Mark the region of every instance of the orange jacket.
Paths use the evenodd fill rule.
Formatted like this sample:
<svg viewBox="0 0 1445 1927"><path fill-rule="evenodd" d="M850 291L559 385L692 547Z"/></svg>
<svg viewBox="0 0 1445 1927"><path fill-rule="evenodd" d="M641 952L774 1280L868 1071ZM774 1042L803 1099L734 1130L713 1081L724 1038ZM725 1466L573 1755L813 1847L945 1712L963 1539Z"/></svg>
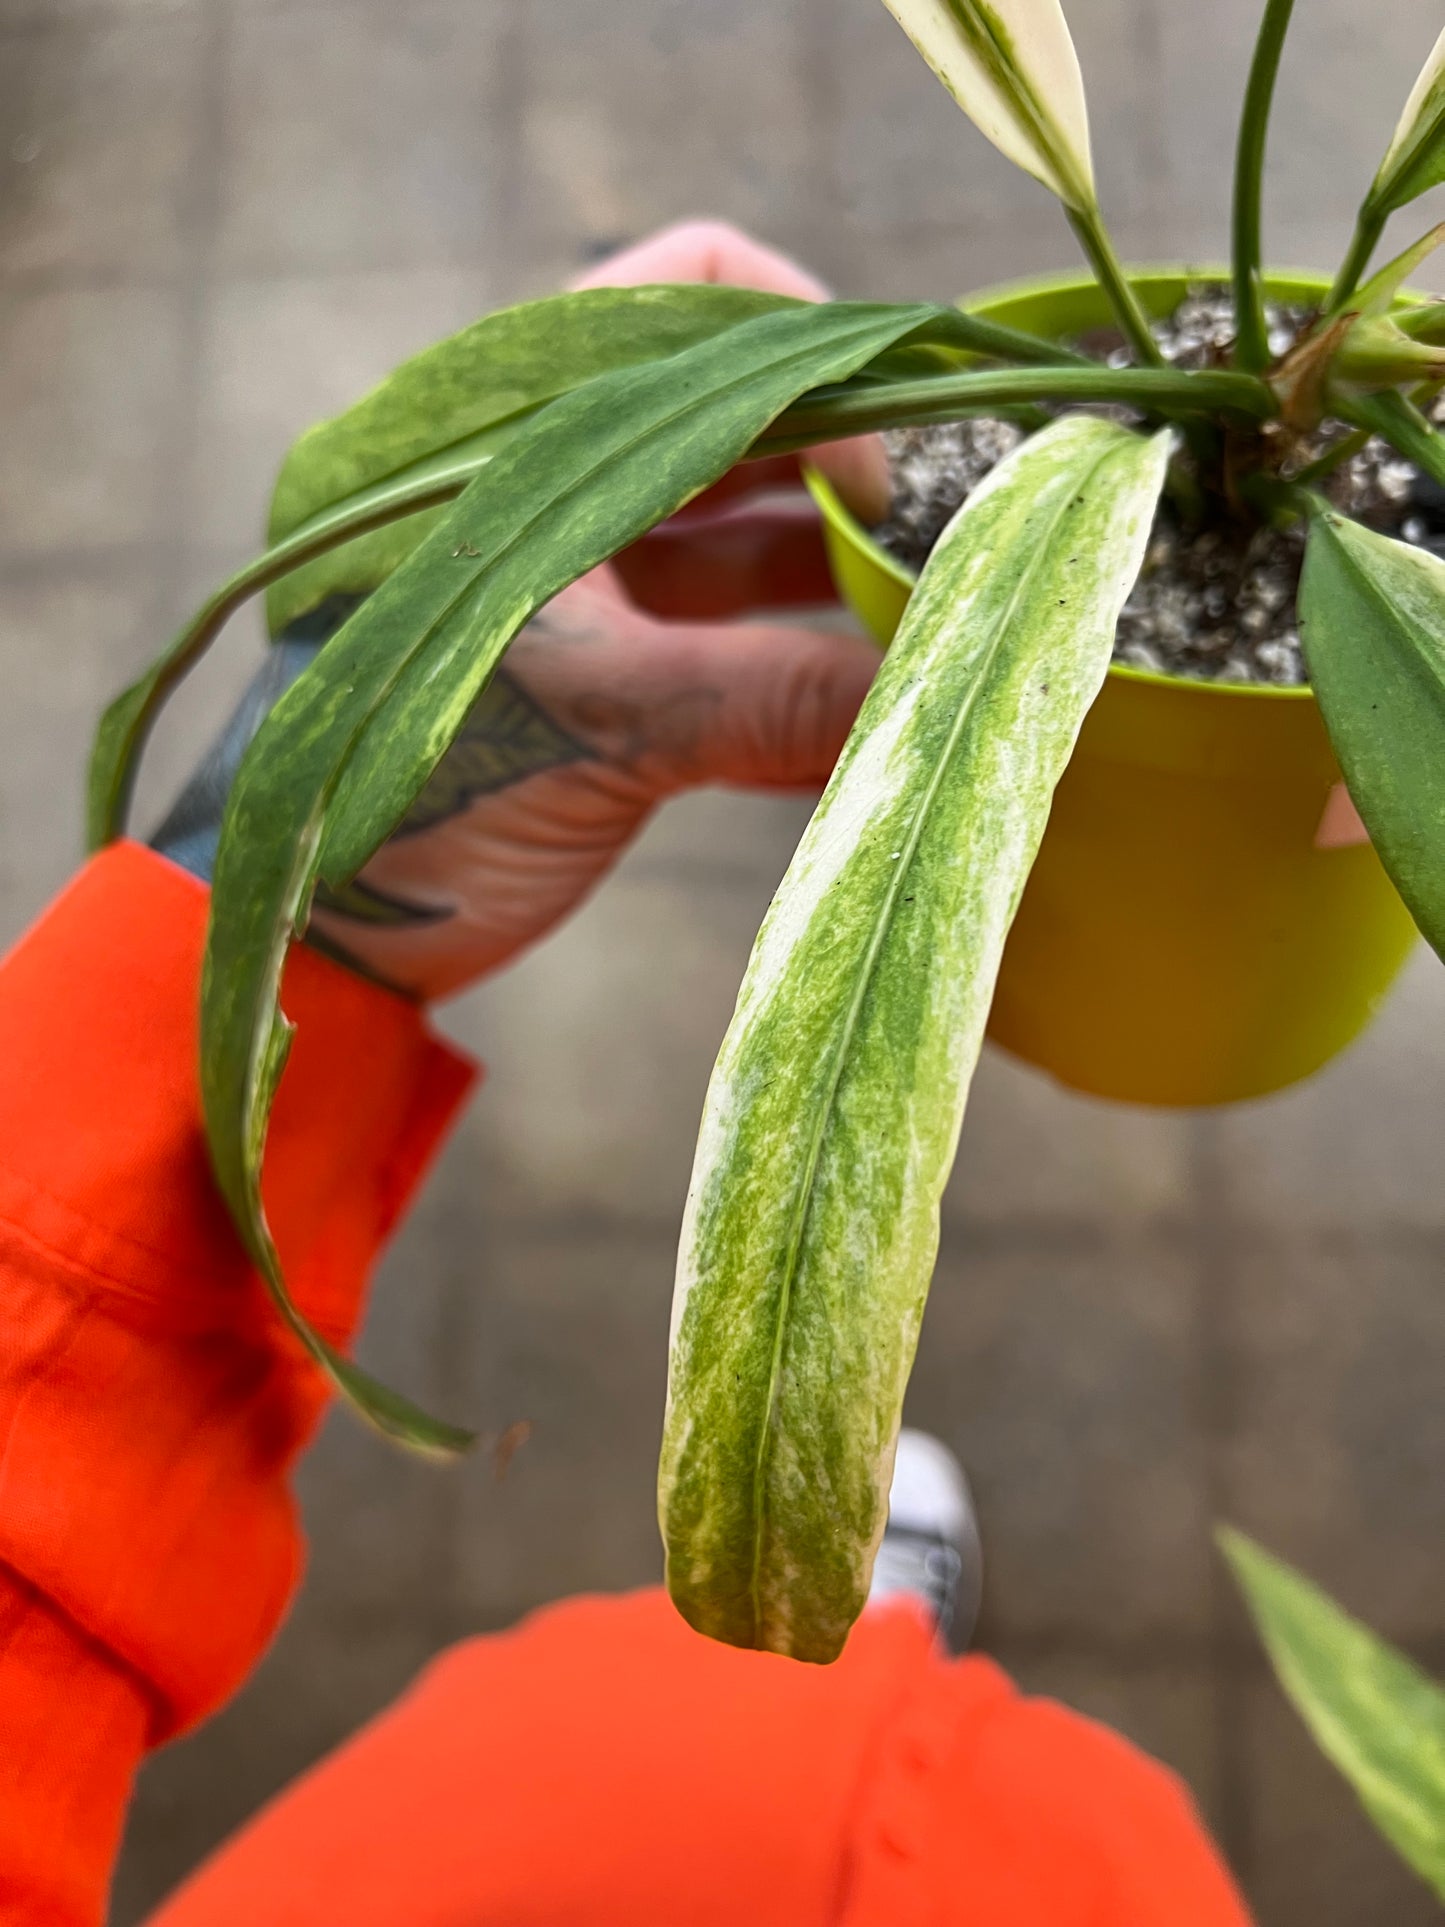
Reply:
<svg viewBox="0 0 1445 1927"><path fill-rule="evenodd" d="M1174 1780L1112 1735L1045 1702L1023 1700L987 1660L946 1661L909 1608L868 1614L838 1667L824 1671L709 1646L653 1594L570 1603L441 1659L403 1701L254 1823L162 1912L166 1927L658 1927L970 1924L1001 1927L1241 1927L1243 1911ZM0 1921L16 1927L96 1927L133 1775L144 1751L192 1727L237 1688L274 1631L299 1576L301 1554L287 1475L317 1422L324 1393L250 1274L209 1179L198 1111L194 1009L207 897L194 878L126 844L96 858L0 967ZM409 1005L304 949L289 965L284 1002L301 1027L272 1128L266 1201L298 1299L328 1337L346 1343L358 1319L364 1277L473 1078Z"/></svg>

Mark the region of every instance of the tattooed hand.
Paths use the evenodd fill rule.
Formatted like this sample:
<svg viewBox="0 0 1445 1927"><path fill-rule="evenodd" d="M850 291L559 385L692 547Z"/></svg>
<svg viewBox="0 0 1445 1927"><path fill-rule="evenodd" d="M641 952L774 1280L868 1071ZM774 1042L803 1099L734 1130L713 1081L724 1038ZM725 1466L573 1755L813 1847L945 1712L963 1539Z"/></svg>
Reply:
<svg viewBox="0 0 1445 1927"><path fill-rule="evenodd" d="M833 599L814 514L798 490L792 461L746 465L624 555L559 595L522 634L399 831L347 891L317 904L312 932L371 973L419 998L441 997L496 968L544 934L587 895L660 800L693 785L819 788L826 779L878 662L867 643L789 625L736 620L750 610L783 608ZM208 876L224 797L243 750L272 703L355 605L338 597L283 636L229 728L156 836L156 848ZM725 227L700 223L654 238L588 280L728 279L814 297L823 291L789 263ZM867 442L827 451L829 473L865 512L877 506L881 456Z"/></svg>

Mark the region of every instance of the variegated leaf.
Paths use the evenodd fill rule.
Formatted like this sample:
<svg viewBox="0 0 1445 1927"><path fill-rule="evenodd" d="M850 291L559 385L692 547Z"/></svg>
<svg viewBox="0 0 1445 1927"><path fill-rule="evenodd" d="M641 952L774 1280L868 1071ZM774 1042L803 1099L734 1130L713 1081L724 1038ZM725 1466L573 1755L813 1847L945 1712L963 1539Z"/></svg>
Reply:
<svg viewBox="0 0 1445 1927"><path fill-rule="evenodd" d="M1218 1535L1259 1629L1281 1683L1323 1752L1347 1779L1376 1826L1441 1899L1445 1899L1445 1691L1404 1656L1340 1608L1312 1583L1239 1533L1226 1529Z"/></svg>
<svg viewBox="0 0 1445 1927"><path fill-rule="evenodd" d="M1168 434L1147 441L1106 421L1074 415L1047 427L996 469L940 539L833 777L763 924L708 1093L679 1254L660 1496L670 1589L684 1616L702 1631L735 1644L831 1661L861 1607L884 1518L900 1409L937 1245L939 1210L1007 932L1080 724L1107 670L1117 613L1137 573L1169 454Z"/></svg>
<svg viewBox="0 0 1445 1927"><path fill-rule="evenodd" d="M1093 203L1094 189L1086 101L1077 55L1059 0L884 0L933 71L983 133L1010 160L1033 175L1072 208L1081 209Z"/></svg>
<svg viewBox="0 0 1445 1927"><path fill-rule="evenodd" d="M936 332L949 318L931 305L798 304L756 316L670 356L601 374L539 412L472 480L441 522L349 619L268 714L242 762L226 804L216 861L201 999L201 1092L213 1169L236 1224L284 1318L339 1388L383 1430L422 1449L454 1451L466 1435L435 1421L363 1373L311 1328L292 1301L262 1205L261 1168L268 1123L292 1034L279 1003L284 957L305 924L318 882L343 888L403 819L471 713L515 634L553 595L695 497L736 463L782 410L811 388L848 380L882 351Z"/></svg>
<svg viewBox="0 0 1445 1927"><path fill-rule="evenodd" d="M604 372L671 356L752 317L796 305L789 297L708 284L597 289L551 296L495 312L400 364L377 387L337 417L315 424L294 442L279 473L271 505L268 539L272 547L321 514L387 484L423 480L432 473L496 451L537 408ZM268 592L268 615L273 634L335 593L364 594L376 587L416 548L444 511L431 511L368 533L284 576Z"/></svg>
<svg viewBox="0 0 1445 1927"><path fill-rule="evenodd" d="M1420 548L1393 540L1333 511L1321 511L1311 525L1299 597L1300 631L1312 686L1354 802L1389 875L1428 942L1445 957L1445 563Z"/></svg>
<svg viewBox="0 0 1445 1927"><path fill-rule="evenodd" d="M1370 193L1370 201L1382 211L1400 208L1445 178L1445 31L1441 32L1410 94Z"/></svg>

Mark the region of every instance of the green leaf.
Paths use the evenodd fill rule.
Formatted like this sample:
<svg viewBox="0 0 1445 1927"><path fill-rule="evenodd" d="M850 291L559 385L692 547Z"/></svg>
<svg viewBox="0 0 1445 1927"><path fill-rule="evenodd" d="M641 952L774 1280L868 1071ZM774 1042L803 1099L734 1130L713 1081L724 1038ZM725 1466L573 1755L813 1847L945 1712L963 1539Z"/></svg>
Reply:
<svg viewBox="0 0 1445 1927"><path fill-rule="evenodd" d="M462 462L448 468L434 467L426 477L380 483L312 518L238 572L207 600L145 672L110 703L101 719L92 749L87 788L87 848L94 850L123 833L141 751L167 696L202 656L233 613L253 595L299 567L368 531L455 499L475 472L475 465Z"/></svg>
<svg viewBox="0 0 1445 1927"><path fill-rule="evenodd" d="M1383 214L1398 209L1445 179L1445 32L1441 33L1414 85L1368 197L1368 204Z"/></svg>
<svg viewBox="0 0 1445 1927"><path fill-rule="evenodd" d="M359 1379L303 1329L289 1300L261 1205L260 1174L267 1123L289 1037L277 1000L286 947L303 928L318 879L344 886L401 819L457 733L515 633L555 593L689 500L728 470L779 411L808 387L849 377L880 352L939 321L935 308L830 303L765 314L665 360L602 375L541 411L478 475L439 525L336 635L272 711L244 758L226 810L217 860L202 993L201 1082L211 1155L220 1188L279 1305L341 1387L382 1428L426 1448L446 1450L457 1437Z"/></svg>
<svg viewBox="0 0 1445 1927"><path fill-rule="evenodd" d="M1236 1531L1223 1528L1217 1536L1246 1598L1281 1683L1323 1752L1348 1780L1374 1824L1439 1897L1445 1900L1445 1692L1404 1656L1351 1617L1305 1578Z"/></svg>
<svg viewBox="0 0 1445 1927"><path fill-rule="evenodd" d="M1169 456L1169 432L1148 441L1100 419L1071 415L1040 432L991 473L937 544L838 766L763 924L707 1096L679 1256L659 1497L670 1591L686 1619L715 1638L825 1662L836 1656L862 1603L883 1523L901 1406L937 1245L938 1214L1007 931L1043 832L1054 788L1108 665L1118 611L1137 573Z"/></svg>
<svg viewBox="0 0 1445 1927"><path fill-rule="evenodd" d="M728 287L690 285L590 290L533 301L492 314L401 364L376 389L342 414L312 427L295 442L280 471L272 501L268 538L272 547L316 516L381 484L423 481L432 470L495 452L537 408L602 373L673 354L749 318L799 305L790 297ZM417 545L436 519L429 516L389 525L276 582L268 597L268 618L273 634L334 592L365 593L376 587Z"/></svg>
<svg viewBox="0 0 1445 1927"><path fill-rule="evenodd" d="M1386 317L1397 303L1407 282L1445 242L1445 222L1434 227L1388 262L1351 297L1351 307L1364 318Z"/></svg>
<svg viewBox="0 0 1445 1927"><path fill-rule="evenodd" d="M123 831L141 750L169 694L206 651L237 606L269 587L268 615L273 634L335 593L367 594L413 550L470 478L538 407L601 371L659 358L754 316L800 305L790 298L739 289L691 286L592 291L535 302L491 316L406 362L351 410L306 432L291 449L273 495L269 548L212 596L147 670L109 705L92 749L87 806L88 847L97 848ZM919 375L958 365L959 355L946 347L901 350L897 373ZM1030 359L1047 358L1048 344L1002 329Z"/></svg>
<svg viewBox="0 0 1445 1927"><path fill-rule="evenodd" d="M1349 789L1381 860L1428 942L1445 956L1445 564L1423 550L1386 538L1332 511L1320 511L1310 529L1299 602L1301 635L1312 684Z"/></svg>

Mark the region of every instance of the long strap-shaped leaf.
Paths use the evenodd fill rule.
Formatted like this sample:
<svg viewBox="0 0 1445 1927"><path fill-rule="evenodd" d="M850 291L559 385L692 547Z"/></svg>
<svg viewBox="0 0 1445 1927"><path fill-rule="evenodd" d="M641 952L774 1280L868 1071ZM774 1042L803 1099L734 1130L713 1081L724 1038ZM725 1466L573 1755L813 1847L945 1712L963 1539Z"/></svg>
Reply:
<svg viewBox="0 0 1445 1927"><path fill-rule="evenodd" d="M92 849L122 833L145 740L174 688L195 666L240 604L270 585L272 627L296 618L328 594L368 595L427 536L436 516L550 398L589 381L608 344L618 367L661 358L741 323L740 318L801 306L787 299L732 289L648 288L609 290L609 338L589 307L574 315L569 305L594 299L575 294L493 316L500 333L483 323L406 365L348 413L307 432L286 466L285 515L274 515L274 544L213 594L148 668L106 708L92 749L86 824ZM951 418L976 401L979 380L998 382L998 376L962 376L963 389L935 387L939 378L982 355L1058 364L1064 397L1199 407L1214 398L1221 406L1268 412L1268 388L1218 372L1161 378L1155 370L1108 370L1036 336L949 308L935 311L926 340L880 356L862 373L870 403L865 427L928 416L932 406ZM543 343L558 343L564 314L572 314L580 338L576 361L536 363L536 343L515 331L516 318L547 309ZM818 394L810 439L835 439L848 431L858 396L844 383ZM1011 400L1008 369L986 399L1003 406ZM327 506L291 527L299 504L324 498ZM1035 370L1028 395L1054 395L1054 387ZM502 366L490 373L474 361L493 346ZM466 369L476 377L476 398L456 393ZM360 476L371 478L343 496L332 492ZM453 437L457 425L482 419L487 425ZM395 456L418 447L425 452L394 467ZM636 303L635 326L625 326L629 303ZM761 443L750 453L777 453Z"/></svg>
<svg viewBox="0 0 1445 1927"><path fill-rule="evenodd" d="M519 628L559 590L674 511L726 471L781 409L812 385L846 378L883 350L939 319L932 307L835 304L766 314L665 361L605 375L544 409L474 480L443 521L335 637L272 712L243 760L228 806L218 852L202 993L202 1088L213 1166L229 1206L285 1317L337 1384L381 1428L425 1449L452 1450L465 1440L359 1373L309 1329L289 1299L261 1205L260 1176L267 1122L290 1039L277 999L286 947L304 925L319 872L338 883L358 869L413 802Z"/></svg>
<svg viewBox="0 0 1445 1927"><path fill-rule="evenodd" d="M307 430L292 447L280 471L272 499L268 539L273 547L320 513L382 482L419 481L434 466L448 467L488 449L510 423L603 373L679 352L749 318L799 305L788 297L735 288L698 285L591 290L549 297L496 312L408 359L348 410ZM369 534L275 583L268 596L268 617L273 633L333 592L366 593L380 583L417 545L432 524L428 517Z"/></svg>
<svg viewBox="0 0 1445 1927"><path fill-rule="evenodd" d="M102 716L92 748L87 783L87 846L94 850L123 833L144 745L169 695L205 653L235 611L267 585L368 530L453 502L476 473L476 460L448 469L433 463L423 479L414 475L378 484L316 516L232 576L206 601L140 676L112 700Z"/></svg>
<svg viewBox="0 0 1445 1927"><path fill-rule="evenodd" d="M665 284L557 295L497 312L412 357L348 410L305 431L288 453L273 493L268 540L273 547L322 514L379 487L419 486L434 474L495 450L533 411L601 374L670 356L752 318L801 305L791 297L725 286ZM433 521L425 515L367 533L278 580L269 590L268 615L273 633L332 593L368 593L418 545ZM1047 363L1083 361L1068 349L980 317L950 312L933 350L902 350L894 372L913 366L920 375L955 363L959 352Z"/></svg>
<svg viewBox="0 0 1445 1927"><path fill-rule="evenodd" d="M273 495L269 539L274 546L317 516L380 486L420 485L439 471L494 451L539 407L604 373L673 355L746 320L801 305L790 297L722 286L658 285L553 296L496 313L408 360L348 411L305 432L287 455ZM267 599L273 633L332 593L368 593L418 545L432 523L424 516L371 532L275 582ZM942 310L929 347L904 349L889 358L888 373L925 375L957 365L960 357L985 356L1038 364L1087 364L1086 356L978 315Z"/></svg>
<svg viewBox="0 0 1445 1927"><path fill-rule="evenodd" d="M251 595L269 588L268 615L273 634L333 593L366 594L386 578L421 541L470 476L541 406L604 372L669 356L755 316L801 305L787 297L723 287L663 286L593 291L553 297L498 312L406 361L351 409L304 432L286 457L273 497L267 551L221 586L142 675L116 697L105 711L92 752L87 803L88 846L97 847L123 831L141 751L169 695L207 650L231 614ZM924 373L937 364L937 354L919 354Z"/></svg>
<svg viewBox="0 0 1445 1927"><path fill-rule="evenodd" d="M1385 210L1399 208L1445 178L1445 32L1441 33L1415 82L1370 191L1370 200Z"/></svg>
<svg viewBox="0 0 1445 1927"><path fill-rule="evenodd" d="M1137 572L1170 451L1167 433L1149 441L1097 419L1072 416L1033 437L974 494L936 547L843 756L762 926L708 1093L679 1254L660 1496L670 1592L690 1623L721 1640L824 1662L836 1656L863 1601L884 1516L901 1406L937 1245L939 1196L951 1164L1005 937L1046 822L1053 790L1107 667L1118 610Z"/></svg>
<svg viewBox="0 0 1445 1927"><path fill-rule="evenodd" d="M1346 1613L1308 1580L1237 1532L1226 1530L1218 1535L1265 1642L1281 1683L1324 1753L1350 1783L1370 1817L1408 1863L1445 1901L1445 1691L1399 1652Z"/></svg>
<svg viewBox="0 0 1445 1927"><path fill-rule="evenodd" d="M1352 797L1383 863L1428 942L1445 957L1445 564L1422 550L1387 538L1331 511L1320 512L1311 527L1300 593L1301 634L1312 684Z"/></svg>
<svg viewBox="0 0 1445 1927"><path fill-rule="evenodd" d="M1009 159L1041 181L1069 205L1085 206L1093 194L1093 177L1086 103L1076 52L1058 0L884 0L934 72L985 136Z"/></svg>

